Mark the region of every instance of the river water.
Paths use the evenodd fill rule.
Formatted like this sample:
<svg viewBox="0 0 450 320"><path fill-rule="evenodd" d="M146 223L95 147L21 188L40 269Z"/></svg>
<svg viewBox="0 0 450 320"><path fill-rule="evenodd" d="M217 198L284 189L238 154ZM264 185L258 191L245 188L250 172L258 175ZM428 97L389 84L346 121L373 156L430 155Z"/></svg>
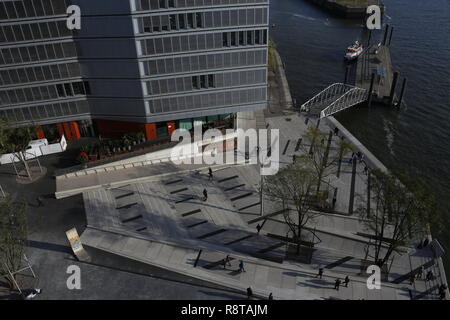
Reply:
<svg viewBox="0 0 450 320"><path fill-rule="evenodd" d="M394 27L391 49L394 69L400 73L399 85L404 77L409 78L402 109L390 108L383 106L351 108L336 115L337 119L347 128L390 169L403 170L411 175L425 178L432 184L432 191L440 201L441 209L445 216L445 229L442 234L435 235L447 251L444 262L448 279L450 274L450 87L450 0L417 1L404 0L384 0L386 7L384 23ZM286 72L293 98L301 104L332 83L345 81L345 65L343 55L347 46L357 39L365 41L368 32L363 32L363 21L339 19L304 0L271 0L270 11L270 23L277 25L269 31L286 66ZM381 41L384 31L377 31L372 34L373 43Z"/></svg>

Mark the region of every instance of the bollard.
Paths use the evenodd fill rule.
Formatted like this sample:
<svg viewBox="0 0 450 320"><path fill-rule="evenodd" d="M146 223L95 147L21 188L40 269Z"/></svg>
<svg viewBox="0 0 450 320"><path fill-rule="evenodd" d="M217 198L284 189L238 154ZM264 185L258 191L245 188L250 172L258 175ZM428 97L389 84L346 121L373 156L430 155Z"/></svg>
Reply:
<svg viewBox="0 0 450 320"><path fill-rule="evenodd" d="M349 66L347 64L346 69L344 81L344 84L347 84L349 70Z"/></svg>
<svg viewBox="0 0 450 320"><path fill-rule="evenodd" d="M392 106L394 101L395 93L396 86L397 84L399 73L395 71L393 81L392 83L391 90L389 98L389 105Z"/></svg>
<svg viewBox="0 0 450 320"><path fill-rule="evenodd" d="M371 204L370 206L371 200L371 193L370 195L371 187L371 173L369 169L367 179L367 209L366 207L367 213L367 217L370 217L371 211Z"/></svg>
<svg viewBox="0 0 450 320"><path fill-rule="evenodd" d="M392 38L394 28L392 26L389 39L388 46L390 46Z"/></svg>
<svg viewBox="0 0 450 320"><path fill-rule="evenodd" d="M383 45L386 45L386 42L389 29L389 25L386 25L386 27L383 40Z"/></svg>
<svg viewBox="0 0 450 320"><path fill-rule="evenodd" d="M194 264L194 268L197 266L200 256L202 252L202 250L200 250L196 259L195 263Z"/></svg>
<svg viewBox="0 0 450 320"><path fill-rule="evenodd" d="M369 88L367 104L369 108L371 107L372 99L373 88L375 77L375 73L372 73L371 78L370 88Z"/></svg>
<svg viewBox="0 0 450 320"><path fill-rule="evenodd" d="M406 89L407 78L404 78L401 91L398 103L397 104L400 108L401 106L402 100L404 95L405 87Z"/></svg>
<svg viewBox="0 0 450 320"><path fill-rule="evenodd" d="M367 46L368 48L370 46L370 42L372 33L372 30L369 30L369 32Z"/></svg>

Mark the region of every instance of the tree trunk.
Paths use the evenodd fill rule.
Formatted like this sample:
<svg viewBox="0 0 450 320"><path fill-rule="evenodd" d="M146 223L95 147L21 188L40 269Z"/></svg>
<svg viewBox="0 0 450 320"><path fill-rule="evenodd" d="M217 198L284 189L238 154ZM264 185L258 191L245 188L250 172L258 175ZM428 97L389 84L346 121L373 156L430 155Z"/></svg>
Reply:
<svg viewBox="0 0 450 320"><path fill-rule="evenodd" d="M298 231L297 235L298 233L297 246L297 252L296 252L298 256L300 254L301 244L301 233L300 218L300 214L299 216L298 227Z"/></svg>
<svg viewBox="0 0 450 320"><path fill-rule="evenodd" d="M11 279L11 276L7 276L5 277L9 285L9 289L12 290L18 289L15 283L17 282L15 282L16 280L15 275L13 275L14 279L15 280Z"/></svg>

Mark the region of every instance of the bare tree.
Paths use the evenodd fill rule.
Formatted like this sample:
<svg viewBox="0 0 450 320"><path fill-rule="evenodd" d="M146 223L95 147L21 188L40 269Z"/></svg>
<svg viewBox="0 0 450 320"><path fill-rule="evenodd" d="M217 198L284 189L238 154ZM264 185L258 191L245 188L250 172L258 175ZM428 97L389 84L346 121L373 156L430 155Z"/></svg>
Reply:
<svg viewBox="0 0 450 320"><path fill-rule="evenodd" d="M21 266L22 259L25 249L25 243L27 238L28 230L26 215L26 204L22 202L14 202L9 196L3 200L0 200L0 274L7 274L8 269L12 272L17 271ZM8 275L7 279L11 289L15 289L15 282Z"/></svg>
<svg viewBox="0 0 450 320"><path fill-rule="evenodd" d="M26 172L29 179L32 179L31 171L27 159L27 149L29 142L33 139L35 134L32 127L14 127L10 126L5 120L0 121L0 143L2 148L5 152L12 153L14 158L16 158L23 166Z"/></svg>
<svg viewBox="0 0 450 320"><path fill-rule="evenodd" d="M8 130L7 121L2 118L0 118L0 154L8 152L7 151L7 143L9 139L8 138Z"/></svg>
<svg viewBox="0 0 450 320"><path fill-rule="evenodd" d="M264 187L265 193L271 200L276 202L282 207L283 215L285 221L293 235L297 243L297 255L300 251L302 231L306 225L318 213L311 211L311 207L315 205L316 198L314 192L318 181L316 176L310 168L306 167L300 161L294 164L290 164L280 170L276 175L264 177ZM294 215L290 214L293 210Z"/></svg>
<svg viewBox="0 0 450 320"><path fill-rule="evenodd" d="M331 141L329 146L328 141L332 139L332 132L326 134L319 129L314 127L309 127L303 137L306 142L302 148L303 154L299 157L312 168L316 175L318 182L316 188L316 196L319 196L321 185L323 183L328 185L327 178L335 172L335 159L330 153L332 150ZM341 139L337 140L337 148L339 151L339 157L345 156L353 147L348 141Z"/></svg>
<svg viewBox="0 0 450 320"><path fill-rule="evenodd" d="M437 202L425 182L419 179L414 179L404 174L399 174L385 173L379 170L375 170L371 172L373 177L371 184L371 202L375 205L371 206L370 213L369 213L366 206L362 206L358 209L366 225L374 233L374 240L372 243L374 250L374 262L380 266L384 265L389 259L394 252L398 252L400 248L409 245L412 241L423 238L423 236L429 232L429 227L440 228L441 224L440 217L438 213Z"/></svg>

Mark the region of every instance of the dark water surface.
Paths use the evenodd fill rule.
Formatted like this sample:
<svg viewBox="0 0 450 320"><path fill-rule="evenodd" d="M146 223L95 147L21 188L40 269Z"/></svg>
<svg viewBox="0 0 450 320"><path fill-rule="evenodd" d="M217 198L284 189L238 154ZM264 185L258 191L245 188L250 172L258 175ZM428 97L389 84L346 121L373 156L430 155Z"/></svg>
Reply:
<svg viewBox="0 0 450 320"><path fill-rule="evenodd" d="M418 1L404 0L384 0L387 8L384 22L394 27L391 49L394 69L400 72L401 79L407 77L408 83L404 101L405 107L401 110L380 106L369 108L351 108L335 116L344 125L390 169L401 169L412 175L426 178L434 188L430 191L437 195L446 218L445 231L437 237L448 252L444 258L448 278L450 271L450 86L450 1L446 0ZM277 25L271 29L271 36L275 41L286 67L291 93L298 103L303 103L330 84L344 81L345 67L343 56L346 47L357 39L364 40L366 35L363 29L363 21L339 19L304 0L271 0L270 15L270 22ZM379 30L372 35L373 42L379 42L383 35Z"/></svg>

